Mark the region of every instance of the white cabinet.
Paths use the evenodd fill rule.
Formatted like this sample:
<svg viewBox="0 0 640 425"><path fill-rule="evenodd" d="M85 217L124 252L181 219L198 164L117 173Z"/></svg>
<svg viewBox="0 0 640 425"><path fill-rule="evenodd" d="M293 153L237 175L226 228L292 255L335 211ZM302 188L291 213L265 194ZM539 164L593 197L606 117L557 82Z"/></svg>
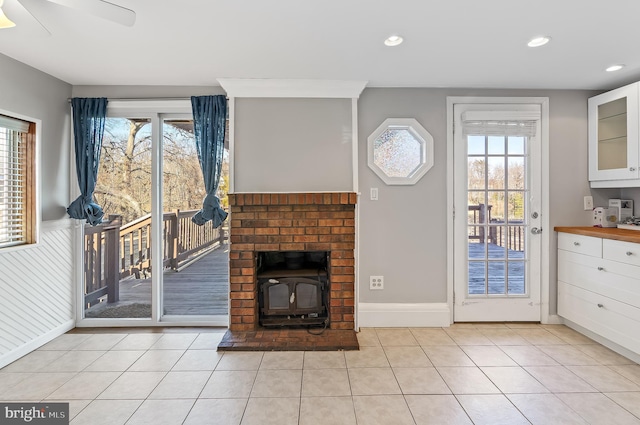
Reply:
<svg viewBox="0 0 640 425"><path fill-rule="evenodd" d="M592 187L633 187L640 186L640 112L639 105L640 81L593 97L588 100L589 142L589 179Z"/></svg>
<svg viewBox="0 0 640 425"><path fill-rule="evenodd" d="M635 353L640 354L640 277L640 244L564 233L558 233L558 314L574 323L603 337Z"/></svg>

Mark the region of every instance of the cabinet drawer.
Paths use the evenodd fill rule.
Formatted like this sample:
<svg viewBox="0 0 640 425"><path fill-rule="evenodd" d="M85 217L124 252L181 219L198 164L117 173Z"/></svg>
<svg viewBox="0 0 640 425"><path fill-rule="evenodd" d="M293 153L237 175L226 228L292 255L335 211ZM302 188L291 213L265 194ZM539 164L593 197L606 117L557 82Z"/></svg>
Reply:
<svg viewBox="0 0 640 425"><path fill-rule="evenodd" d="M640 244L621 241L604 239L603 242L603 258L610 260L633 265L640 266ZM640 275L640 269L639 271L639 277Z"/></svg>
<svg viewBox="0 0 640 425"><path fill-rule="evenodd" d="M558 281L558 314L563 317L600 335L636 353L640 353L640 333L636 331L640 326L640 309L571 285L565 282Z"/></svg>
<svg viewBox="0 0 640 425"><path fill-rule="evenodd" d="M599 259L585 255L559 250L558 255L558 280L572 285L636 307L640 307L640 267L630 265L603 259Z"/></svg>
<svg viewBox="0 0 640 425"><path fill-rule="evenodd" d="M602 257L602 239L598 238L580 235L565 233L558 233L558 249L596 257Z"/></svg>

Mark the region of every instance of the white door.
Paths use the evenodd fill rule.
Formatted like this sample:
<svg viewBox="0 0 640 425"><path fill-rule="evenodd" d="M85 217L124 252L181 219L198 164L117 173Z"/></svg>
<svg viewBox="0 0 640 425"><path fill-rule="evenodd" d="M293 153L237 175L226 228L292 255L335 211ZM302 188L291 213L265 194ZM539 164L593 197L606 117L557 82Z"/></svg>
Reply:
<svg viewBox="0 0 640 425"><path fill-rule="evenodd" d="M541 105L534 104L455 104L454 109L454 227L454 321L539 321L541 316L540 300L541 232Z"/></svg>

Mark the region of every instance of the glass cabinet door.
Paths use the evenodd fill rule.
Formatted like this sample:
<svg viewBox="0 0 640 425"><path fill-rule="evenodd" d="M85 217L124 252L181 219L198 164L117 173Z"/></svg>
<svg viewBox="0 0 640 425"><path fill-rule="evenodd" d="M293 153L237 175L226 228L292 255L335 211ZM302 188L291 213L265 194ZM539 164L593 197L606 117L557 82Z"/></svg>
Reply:
<svg viewBox="0 0 640 425"><path fill-rule="evenodd" d="M639 151L640 144L638 135L639 113L638 104L640 84L636 83L590 98L588 102L589 112L589 179L592 183L592 187L605 187L606 183L593 184L593 182L638 179L640 175L638 171Z"/></svg>
<svg viewBox="0 0 640 425"><path fill-rule="evenodd" d="M621 169L626 168L628 163L627 152L627 98L626 96L616 100L598 105L598 132L597 136L598 152L598 158L597 169L602 170Z"/></svg>

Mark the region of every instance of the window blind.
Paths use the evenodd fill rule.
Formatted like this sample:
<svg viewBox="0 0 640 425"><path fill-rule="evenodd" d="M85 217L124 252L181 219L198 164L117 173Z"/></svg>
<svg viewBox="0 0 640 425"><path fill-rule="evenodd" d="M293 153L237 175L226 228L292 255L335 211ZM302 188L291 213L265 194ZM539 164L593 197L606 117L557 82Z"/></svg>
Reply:
<svg viewBox="0 0 640 425"><path fill-rule="evenodd" d="M29 123L4 116L0 116L0 247L22 244L26 242L25 204L26 188L26 162L27 148L26 143L29 127Z"/></svg>
<svg viewBox="0 0 640 425"><path fill-rule="evenodd" d="M481 135L514 136L535 137L541 114L539 111L467 111L462 114L462 127L464 135Z"/></svg>

